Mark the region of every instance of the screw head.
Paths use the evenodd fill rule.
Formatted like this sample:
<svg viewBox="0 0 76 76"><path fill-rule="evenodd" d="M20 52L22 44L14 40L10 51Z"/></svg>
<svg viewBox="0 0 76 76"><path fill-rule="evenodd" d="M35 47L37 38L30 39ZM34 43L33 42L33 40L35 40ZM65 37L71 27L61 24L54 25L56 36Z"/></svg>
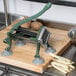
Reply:
<svg viewBox="0 0 76 76"><path fill-rule="evenodd" d="M76 28L72 28L74 29L69 30L68 35L68 37L72 40L76 40Z"/></svg>

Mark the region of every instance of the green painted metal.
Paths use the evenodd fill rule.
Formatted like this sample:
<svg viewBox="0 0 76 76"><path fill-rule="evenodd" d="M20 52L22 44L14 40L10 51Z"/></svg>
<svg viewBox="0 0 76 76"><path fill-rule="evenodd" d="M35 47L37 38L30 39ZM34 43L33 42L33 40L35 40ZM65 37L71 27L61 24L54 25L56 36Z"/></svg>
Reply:
<svg viewBox="0 0 76 76"><path fill-rule="evenodd" d="M12 43L12 39L10 35L8 35L8 36L3 42L9 45L7 48L4 49L9 51L11 48Z"/></svg>
<svg viewBox="0 0 76 76"><path fill-rule="evenodd" d="M47 3L49 4L45 5L45 7L38 13L32 16L27 19L23 19L25 20L19 22L15 24L12 28L7 34L8 37L4 40L4 43L8 44L9 46L5 48L5 50L10 51L12 43L12 40L16 40L16 38L12 37L13 32L17 29L18 29L19 26L32 20L33 19L35 19L40 16L50 8L52 4L51 3ZM43 25L40 29L38 34L36 38L30 38L30 40L37 41L37 48L35 56L36 58L41 56L39 55L40 49L40 43L38 42L38 38L42 28L43 28ZM19 36L21 36L20 34Z"/></svg>
<svg viewBox="0 0 76 76"><path fill-rule="evenodd" d="M40 44L41 43L37 42L37 48L36 52L35 57L36 58L40 57L39 53L40 51Z"/></svg>
<svg viewBox="0 0 76 76"><path fill-rule="evenodd" d="M36 19L37 18L47 11L51 6L53 4L49 3L40 11L40 12L35 15L28 18L29 19L23 19L25 20L21 21L13 26L13 27L10 31L10 33L14 33L12 32L17 29L19 26L32 20L32 19Z"/></svg>

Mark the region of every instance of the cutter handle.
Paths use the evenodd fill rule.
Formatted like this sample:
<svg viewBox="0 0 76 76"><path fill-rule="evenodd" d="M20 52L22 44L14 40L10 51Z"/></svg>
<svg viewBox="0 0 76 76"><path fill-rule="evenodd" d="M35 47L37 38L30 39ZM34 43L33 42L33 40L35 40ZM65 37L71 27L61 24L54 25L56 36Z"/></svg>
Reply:
<svg viewBox="0 0 76 76"><path fill-rule="evenodd" d="M14 33L12 32L19 27L19 26L32 20L33 19L35 19L40 16L44 13L50 8L52 4L51 3L47 3L47 5L45 5L45 6L41 11L36 14L32 16L27 19L23 19L25 20L19 22L13 26L13 27L10 31L10 33Z"/></svg>

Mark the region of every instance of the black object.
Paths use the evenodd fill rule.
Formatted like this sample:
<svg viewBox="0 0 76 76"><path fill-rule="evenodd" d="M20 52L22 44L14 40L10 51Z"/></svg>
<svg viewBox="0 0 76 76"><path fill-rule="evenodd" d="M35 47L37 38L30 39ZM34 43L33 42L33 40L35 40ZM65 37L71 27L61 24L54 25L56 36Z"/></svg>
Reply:
<svg viewBox="0 0 76 76"><path fill-rule="evenodd" d="M44 45L45 43L45 45L49 42L47 42L49 37L50 37L49 33L45 28L45 30L41 39L42 39Z"/></svg>
<svg viewBox="0 0 76 76"><path fill-rule="evenodd" d="M76 2L69 1L61 0L26 0L28 1L32 1L45 3L50 2L57 5L62 5L67 6L76 7Z"/></svg>
<svg viewBox="0 0 76 76"><path fill-rule="evenodd" d="M38 33L32 32L29 30L25 28L21 27L20 27L17 29L15 34L19 34L23 36L24 37L32 37L36 38L37 34Z"/></svg>

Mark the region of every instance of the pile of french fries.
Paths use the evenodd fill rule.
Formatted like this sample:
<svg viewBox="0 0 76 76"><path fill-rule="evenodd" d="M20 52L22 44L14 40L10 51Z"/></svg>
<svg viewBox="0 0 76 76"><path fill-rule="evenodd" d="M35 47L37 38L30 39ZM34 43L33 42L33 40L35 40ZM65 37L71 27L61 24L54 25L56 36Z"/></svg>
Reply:
<svg viewBox="0 0 76 76"><path fill-rule="evenodd" d="M66 58L59 56L56 55L52 53L50 53L50 55L52 58L51 66L60 71L66 74L74 70L75 68L76 67L72 65L75 63L70 60Z"/></svg>

